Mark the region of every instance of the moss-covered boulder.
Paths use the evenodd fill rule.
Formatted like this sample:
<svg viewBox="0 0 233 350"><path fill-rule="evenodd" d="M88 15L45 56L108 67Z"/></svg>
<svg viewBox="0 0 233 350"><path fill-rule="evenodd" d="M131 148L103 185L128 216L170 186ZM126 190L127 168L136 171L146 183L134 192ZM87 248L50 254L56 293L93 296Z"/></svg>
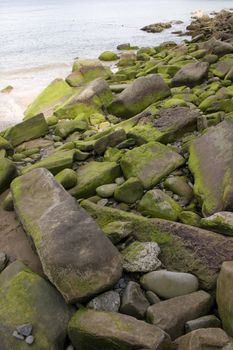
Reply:
<svg viewBox="0 0 233 350"><path fill-rule="evenodd" d="M121 275L121 260L118 251L106 237L95 222L64 189L61 185L57 183L49 171L45 169L37 169L16 179L12 182L11 189L15 208L19 219L22 224L27 235L32 239L42 264L44 272L52 283L56 286L67 302L74 303L86 299L107 289L114 285Z"/></svg>
<svg viewBox="0 0 233 350"><path fill-rule="evenodd" d="M208 75L209 64L206 62L195 62L197 63L192 63L188 64L183 67L176 73L171 82L172 86L183 86L181 85L193 86L198 84L202 82Z"/></svg>
<svg viewBox="0 0 233 350"><path fill-rule="evenodd" d="M53 175L55 175L64 169L69 168L71 168L73 163L74 157L76 152L73 149L71 150L58 151L39 161L32 165L27 166L22 169L21 172L23 174L27 173L33 170L34 169L41 168L45 168L49 170Z"/></svg>
<svg viewBox="0 0 233 350"><path fill-rule="evenodd" d="M179 214L182 210L179 204L175 201L168 195L162 191L158 189L153 189L155 190L148 191L143 197L139 203L138 208L139 211L145 216L164 219L173 221L177 221Z"/></svg>
<svg viewBox="0 0 233 350"><path fill-rule="evenodd" d="M96 140L94 144L94 150L97 155L100 155L104 153L107 149L107 148L116 146L122 142L126 140L126 134L124 129L122 128L119 128L115 129L109 129L109 131L108 131Z"/></svg>
<svg viewBox="0 0 233 350"><path fill-rule="evenodd" d="M111 72L109 68L102 65L102 63L98 60L87 60L89 59L84 60L76 59L73 65L72 72L66 79L67 82L70 86L75 87L80 85L81 84L92 81L93 80L100 77L105 79L111 76Z"/></svg>
<svg viewBox="0 0 233 350"><path fill-rule="evenodd" d="M164 183L164 187L168 190L169 190L181 197L183 199L184 199L186 204L188 204L192 198L193 196L193 191L191 187L189 186L188 182L188 178L184 176L170 176L170 177L166 179Z"/></svg>
<svg viewBox="0 0 233 350"><path fill-rule="evenodd" d="M195 182L194 187L194 192L202 205L202 211L204 216L208 216L216 212L233 209L233 146L232 138L233 126L233 121L224 121L216 126L209 128L207 132L192 142L190 149L189 167L194 177Z"/></svg>
<svg viewBox="0 0 233 350"><path fill-rule="evenodd" d="M141 182L144 188L148 189L154 186L161 181L161 179L167 176L174 170L180 166L185 162L184 158L170 148L157 142L151 142L146 144L129 151L122 157L120 164L124 175L127 179L131 177L137 177Z"/></svg>
<svg viewBox="0 0 233 350"><path fill-rule="evenodd" d="M192 211L188 211L188 210L186 211L182 211L179 215L179 220L184 224L199 227L200 225L201 217L196 213Z"/></svg>
<svg viewBox="0 0 233 350"><path fill-rule="evenodd" d="M212 215L206 218L202 218L200 222L200 223L202 227L212 231L220 233L224 235L233 236L233 212L229 212L225 211L227 212L219 212Z"/></svg>
<svg viewBox="0 0 233 350"><path fill-rule="evenodd" d="M102 227L103 231L108 238L115 244L119 243L120 241L125 239L126 238L130 235L131 235L133 230L133 226L131 222L123 221L114 221Z"/></svg>
<svg viewBox="0 0 233 350"><path fill-rule="evenodd" d="M15 165L13 162L6 158L0 158L0 194L4 192L10 185L10 184L13 179L17 174L17 170Z"/></svg>
<svg viewBox="0 0 233 350"><path fill-rule="evenodd" d="M114 61L118 59L118 55L115 53L111 51L105 51L101 53L99 57L99 60L104 61Z"/></svg>
<svg viewBox="0 0 233 350"><path fill-rule="evenodd" d="M0 151L3 150L8 151L12 151L12 149L13 151L12 146L9 141L1 136L0 137Z"/></svg>
<svg viewBox="0 0 233 350"><path fill-rule="evenodd" d="M77 184L77 175L75 171L71 169L64 169L55 176L56 181L60 183L64 188L68 190L69 189L73 187Z"/></svg>
<svg viewBox="0 0 233 350"><path fill-rule="evenodd" d="M146 109L149 105L170 95L170 90L168 86L160 76L154 74L149 76L136 79L133 83L128 86L125 90L115 97L115 98L108 108L109 112L115 115L120 117L127 118L135 115Z"/></svg>
<svg viewBox="0 0 233 350"><path fill-rule="evenodd" d="M63 348L65 344L66 335L68 322L73 313L73 309L67 306L63 298L50 283L36 274L26 267L23 263L16 261L6 268L0 275L0 334L1 350L6 350L13 349L24 350L28 349L28 344L23 340L16 339L12 335L18 326L25 324L32 324L32 331L35 341L31 348L37 350L59 350Z"/></svg>
<svg viewBox="0 0 233 350"><path fill-rule="evenodd" d="M77 171L77 185L69 191L71 195L77 198L87 198L93 196L96 192L96 188L102 185L106 184L113 183L115 179L121 175L120 167L114 162L100 162L92 161L87 164L81 167Z"/></svg>
<svg viewBox="0 0 233 350"><path fill-rule="evenodd" d="M72 318L69 323L68 329L68 333L73 345L81 350L87 350L91 349L96 350L102 349L115 350L135 350L140 348L153 349L169 349L171 345L170 339L165 332L154 326L150 325L143 321L139 321L133 317L121 314L87 309L80 309Z"/></svg>
<svg viewBox="0 0 233 350"><path fill-rule="evenodd" d="M98 107L107 107L110 103L112 100L112 92L109 87L109 86L105 80L101 78L99 78L92 81L87 85L86 85L74 101L79 103L92 104L97 106Z"/></svg>
<svg viewBox="0 0 233 350"><path fill-rule="evenodd" d="M4 136L6 140L8 140L13 146L17 146L26 141L27 141L38 138L45 135L48 131L48 126L43 115L44 114L39 114L39 115L24 121L14 126L7 130Z"/></svg>
<svg viewBox="0 0 233 350"><path fill-rule="evenodd" d="M132 177L133 178L130 178L122 184L118 186L115 190L114 194L114 198L119 202L127 203L128 204L132 204L134 203L142 197L143 193L143 187L140 181L136 178Z"/></svg>
<svg viewBox="0 0 233 350"><path fill-rule="evenodd" d="M78 117L78 119L70 120L63 120L58 123L55 129L55 135L65 138L70 134L76 131L84 131L88 128L88 124L84 120L80 120Z"/></svg>
<svg viewBox="0 0 233 350"><path fill-rule="evenodd" d="M45 116L50 116L57 107L61 105L71 97L74 93L72 89L64 80L60 79L56 79L44 90L42 92L35 100L26 110L24 114L26 119L30 118L42 112Z"/></svg>

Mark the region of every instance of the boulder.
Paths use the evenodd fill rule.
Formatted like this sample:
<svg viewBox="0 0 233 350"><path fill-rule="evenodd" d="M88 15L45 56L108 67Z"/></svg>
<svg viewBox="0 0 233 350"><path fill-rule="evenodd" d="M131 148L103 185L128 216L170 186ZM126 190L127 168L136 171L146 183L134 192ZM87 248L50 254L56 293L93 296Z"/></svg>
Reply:
<svg viewBox="0 0 233 350"><path fill-rule="evenodd" d="M133 178L130 178L122 184L116 187L114 194L114 198L119 202L125 202L123 203L133 204L143 196L143 187L140 181L136 178L132 177Z"/></svg>
<svg viewBox="0 0 233 350"><path fill-rule="evenodd" d="M102 185L109 184L113 183L115 179L121 175L120 167L114 162L100 162L92 161L87 164L77 169L77 184L74 188L69 191L71 195L77 198L86 198L90 197L96 193L96 188Z"/></svg>
<svg viewBox="0 0 233 350"><path fill-rule="evenodd" d="M38 138L45 135L48 131L48 127L43 114L39 114L39 115L24 121L8 129L4 136L13 146L16 146L22 144L23 142Z"/></svg>
<svg viewBox="0 0 233 350"><path fill-rule="evenodd" d="M188 204L192 198L193 196L193 191L189 184L188 183L188 178L184 176L172 176L168 178L167 178L164 183L164 187L168 190L169 190L181 197L184 201L185 199L185 204Z"/></svg>
<svg viewBox="0 0 233 350"><path fill-rule="evenodd" d="M200 223L202 227L210 230L216 232L226 235L233 236L233 213L231 212L218 212L206 218L202 218L200 222Z"/></svg>
<svg viewBox="0 0 233 350"><path fill-rule="evenodd" d="M0 158L0 194L4 192L10 185L10 184L13 179L17 174L17 170L15 164L10 160L6 158Z"/></svg>
<svg viewBox="0 0 233 350"><path fill-rule="evenodd" d="M131 84L122 92L118 95L115 98L108 108L109 112L119 117L128 118L137 114L146 109L149 105L170 95L170 89L164 81L161 76L155 74L145 77L141 77L137 79Z"/></svg>
<svg viewBox="0 0 233 350"><path fill-rule="evenodd" d="M13 149L12 146L9 141L0 135L0 151L4 150L7 151L11 151L12 153Z"/></svg>
<svg viewBox="0 0 233 350"><path fill-rule="evenodd" d="M118 312L121 303L120 294L115 291L109 291L102 294L101 294L93 299L87 304L87 308L88 308L101 311Z"/></svg>
<svg viewBox="0 0 233 350"><path fill-rule="evenodd" d="M206 133L199 137L191 143L190 150L189 167L194 177L195 182L194 187L194 192L202 205L202 211L204 216L208 216L220 211L229 210L233 209L233 142L232 138L233 126L233 122L228 120L222 122L216 126L209 128Z"/></svg>
<svg viewBox="0 0 233 350"><path fill-rule="evenodd" d="M197 319L189 321L185 324L185 328L186 332L187 333L191 332L197 329L208 328L221 328L221 321L214 315L206 315L208 316L203 316Z"/></svg>
<svg viewBox="0 0 233 350"><path fill-rule="evenodd" d="M114 184L108 184L97 187L96 190L97 195L103 198L108 198L113 196L115 189L117 185L118 184L112 183Z"/></svg>
<svg viewBox="0 0 233 350"><path fill-rule="evenodd" d="M80 350L89 350L90 348L94 350L106 349L123 350L123 349L132 350L140 349L144 348L153 350L154 349L169 349L171 345L170 339L168 335L160 329L154 326L150 325L143 321L140 321L130 316L114 313L80 309L71 319L68 326L68 333L73 345Z"/></svg>
<svg viewBox="0 0 233 350"><path fill-rule="evenodd" d="M233 52L233 45L229 43L218 40L217 41L214 37L209 40L205 42L199 44L199 47L207 50L212 54L219 56L222 56L226 54L231 53Z"/></svg>
<svg viewBox="0 0 233 350"><path fill-rule="evenodd" d="M102 228L106 236L115 244L119 243L122 240L126 238L133 233L133 226L131 222L118 221L114 221L110 223L109 223Z"/></svg>
<svg viewBox="0 0 233 350"><path fill-rule="evenodd" d="M54 133L55 135L60 137L64 139L68 136L76 131L86 131L84 130L88 129L87 122L86 122L83 120L77 119L73 119L75 120L63 120L57 123Z"/></svg>
<svg viewBox="0 0 233 350"><path fill-rule="evenodd" d="M143 319L147 309L150 305L147 299L143 293L138 283L131 281L130 281L127 286L123 293L122 298L122 302L120 312L134 317L138 319Z"/></svg>
<svg viewBox="0 0 233 350"><path fill-rule="evenodd" d="M56 79L50 83L48 87L42 91L42 93L29 105L24 114L26 119L30 118L42 112L46 117L52 115L54 110L55 110L72 96L74 93L73 89L62 79Z"/></svg>
<svg viewBox="0 0 233 350"><path fill-rule="evenodd" d="M194 319L207 314L210 311L212 304L211 296L207 293L203 291L200 291L181 296L175 297L165 301L156 304L151 306L147 310L147 320L151 323L160 328L166 332L170 335L171 339L175 339L180 336L184 334L185 328L185 323L190 320Z"/></svg>
<svg viewBox="0 0 233 350"><path fill-rule="evenodd" d="M106 237L97 225L68 193L63 188L46 169L37 169L14 180L11 186L14 204L17 215L25 230L28 236L32 239L42 264L44 272L52 283L56 286L67 302L74 303L78 301L86 299L111 287L119 278L121 274L121 260L118 251Z"/></svg>
<svg viewBox="0 0 233 350"><path fill-rule="evenodd" d="M157 184L165 177L185 162L184 158L176 152L170 148L157 142L149 142L149 143L133 149L127 152L122 158L120 164L125 177L127 180L131 177L137 177L140 181L145 189L148 189L155 186Z"/></svg>
<svg viewBox="0 0 233 350"><path fill-rule="evenodd" d="M232 293L233 281L233 261L227 261L222 264L220 273L217 282L217 291L216 296L218 307L218 311L223 324L223 328L232 338L233 334L233 297Z"/></svg>
<svg viewBox="0 0 233 350"><path fill-rule="evenodd" d="M122 142L126 140L126 134L123 128L118 128L114 130L109 130L111 131L101 137L99 137L94 143L94 150L97 155L101 155L105 152L108 147L112 147L116 146Z"/></svg>
<svg viewBox="0 0 233 350"><path fill-rule="evenodd" d="M144 275L141 279L140 282L144 288L144 289L149 290L155 293L160 297L164 299L168 299L180 296L194 292L198 290L198 279L193 275L188 273L174 272L169 271L165 270L161 270L159 271L154 271Z"/></svg>
<svg viewBox="0 0 233 350"><path fill-rule="evenodd" d="M138 242L136 241L131 244L121 252L123 257L123 266L126 271L131 272L147 272L152 271L157 269L161 264L160 260L158 258L159 252L160 254L160 249L157 243L153 242Z"/></svg>
<svg viewBox="0 0 233 350"><path fill-rule="evenodd" d="M145 216L164 219L173 221L177 221L179 214L182 210L179 204L168 195L162 191L158 189L147 191L140 201L138 205L138 210Z"/></svg>
<svg viewBox="0 0 233 350"><path fill-rule="evenodd" d="M0 275L0 334L1 350L17 349L22 350L28 349L28 345L23 340L19 340L12 336L17 327L24 324L31 324L33 328L33 335L36 341L33 345L33 349L38 350L59 350L63 348L65 344L66 335L68 322L74 311L71 307L67 306L63 298L50 283L36 274L26 267L23 263L16 261L6 268Z"/></svg>
<svg viewBox="0 0 233 350"><path fill-rule="evenodd" d="M76 99L71 102L90 104L89 103L95 104L100 107L103 106L107 107L112 100L112 93L109 87L109 86L105 80L101 78L99 78L92 81L87 85L86 85L77 97Z"/></svg>
<svg viewBox="0 0 233 350"><path fill-rule="evenodd" d="M75 150L66 150L62 151L58 151L39 161L31 165L24 167L21 171L22 174L25 174L32 171L32 170L40 168L44 168L48 169L53 175L59 174L58 173L67 168L71 168L74 160Z"/></svg>
<svg viewBox="0 0 233 350"><path fill-rule="evenodd" d="M71 169L64 169L55 176L56 181L59 183L67 190L73 187L77 184L77 175L75 171Z"/></svg>
<svg viewBox="0 0 233 350"><path fill-rule="evenodd" d="M111 51L105 51L101 53L99 57L99 60L104 61L114 61L118 59L118 55L115 53Z"/></svg>
<svg viewBox="0 0 233 350"><path fill-rule="evenodd" d="M192 63L188 64L183 67L176 73L171 82L172 86L180 86L185 85L190 86L194 86L200 83L205 79L207 78L208 74L209 64L206 62L195 62L197 63Z"/></svg>
<svg viewBox="0 0 233 350"><path fill-rule="evenodd" d="M196 350L213 349L220 350L224 348L225 350L225 346L229 343L229 338L225 332L220 328L207 328L205 329L199 329L194 331L175 340L173 344L173 349L176 350Z"/></svg>

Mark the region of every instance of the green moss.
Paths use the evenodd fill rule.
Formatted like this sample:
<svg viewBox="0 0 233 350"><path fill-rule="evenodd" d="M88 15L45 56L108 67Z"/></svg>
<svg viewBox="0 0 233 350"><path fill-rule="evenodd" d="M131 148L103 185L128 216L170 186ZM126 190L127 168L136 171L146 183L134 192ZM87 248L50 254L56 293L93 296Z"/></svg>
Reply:
<svg viewBox="0 0 233 350"><path fill-rule="evenodd" d="M114 61L118 59L118 55L115 53L111 51L105 51L101 53L99 57L100 60L105 61Z"/></svg>

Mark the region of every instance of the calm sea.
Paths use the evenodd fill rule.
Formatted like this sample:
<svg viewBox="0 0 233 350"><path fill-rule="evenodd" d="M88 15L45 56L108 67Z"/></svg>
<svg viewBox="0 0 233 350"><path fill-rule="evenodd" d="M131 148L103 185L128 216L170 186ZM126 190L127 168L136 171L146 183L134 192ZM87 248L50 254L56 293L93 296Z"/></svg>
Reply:
<svg viewBox="0 0 233 350"><path fill-rule="evenodd" d="M24 108L27 103L51 80L58 76L65 76L69 70L74 57L97 57L102 50L114 50L118 44L128 42L135 45L144 46L152 46L164 41L171 40L181 41L170 32L182 29L189 23L191 12L198 9L208 12L233 6L232 0L0 0L0 89L10 84L15 88L9 96L13 97L12 107L15 101L19 108ZM175 26L171 29L159 34L149 34L139 30L143 26L155 22L169 20L183 20L185 24ZM0 96L0 119L6 107L6 100L2 104ZM17 109L17 114L21 113L21 109Z"/></svg>

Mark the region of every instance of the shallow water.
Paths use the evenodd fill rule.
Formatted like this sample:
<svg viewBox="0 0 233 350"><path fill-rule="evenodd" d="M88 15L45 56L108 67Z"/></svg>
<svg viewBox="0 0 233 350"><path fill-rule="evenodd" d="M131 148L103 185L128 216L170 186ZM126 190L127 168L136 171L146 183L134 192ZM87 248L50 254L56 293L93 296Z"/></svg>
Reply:
<svg viewBox="0 0 233 350"><path fill-rule="evenodd" d="M0 119L8 115L12 116L12 108L6 111L6 98L11 99L11 103L15 102L15 112L19 117L25 107L43 87L56 77L64 77L69 71L74 57L97 57L101 51L114 49L118 44L128 42L135 45L144 46L152 46L164 41L171 40L181 41L182 39L174 36L170 31L184 29L190 20L190 13L198 8L206 12L232 7L232 0L165 0L161 1L155 0L48 0L0 0L0 21L1 25L0 36L0 89L10 84L15 88L10 95L4 96L4 110L1 96L0 100ZM175 26L171 29L167 30L160 34L148 34L139 29L145 25L156 22L169 20L183 20L184 24Z"/></svg>

